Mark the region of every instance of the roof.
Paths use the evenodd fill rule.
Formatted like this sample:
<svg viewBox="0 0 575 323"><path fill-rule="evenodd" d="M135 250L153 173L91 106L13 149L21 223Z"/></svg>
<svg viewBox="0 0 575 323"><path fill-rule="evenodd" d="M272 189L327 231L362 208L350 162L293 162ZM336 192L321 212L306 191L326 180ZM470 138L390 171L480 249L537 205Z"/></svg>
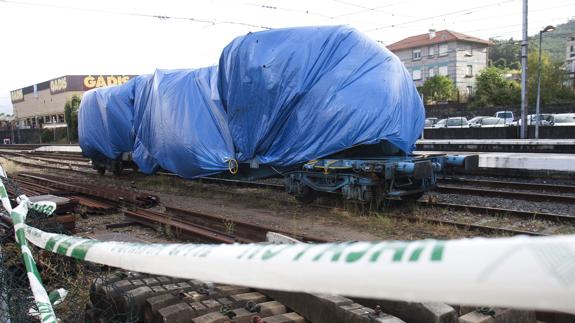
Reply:
<svg viewBox="0 0 575 323"><path fill-rule="evenodd" d="M441 30L435 32L435 37L431 39L429 37L429 33L413 36L404 39L389 45L387 47L389 50L394 51L416 47L426 46L429 45L457 40L475 43L479 43L488 45L492 42L478 38L460 33L448 30Z"/></svg>

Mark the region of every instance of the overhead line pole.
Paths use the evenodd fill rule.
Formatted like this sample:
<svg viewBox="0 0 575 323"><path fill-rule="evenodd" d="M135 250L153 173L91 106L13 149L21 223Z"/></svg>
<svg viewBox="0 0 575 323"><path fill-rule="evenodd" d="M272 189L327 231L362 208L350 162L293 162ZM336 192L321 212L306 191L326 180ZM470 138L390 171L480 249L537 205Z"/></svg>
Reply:
<svg viewBox="0 0 575 323"><path fill-rule="evenodd" d="M522 32L521 55L521 63L522 67L521 82L521 106L520 139L527 139L527 131L528 127L527 120L527 105L528 107L527 98L527 61L528 39L528 0L523 0L523 21Z"/></svg>

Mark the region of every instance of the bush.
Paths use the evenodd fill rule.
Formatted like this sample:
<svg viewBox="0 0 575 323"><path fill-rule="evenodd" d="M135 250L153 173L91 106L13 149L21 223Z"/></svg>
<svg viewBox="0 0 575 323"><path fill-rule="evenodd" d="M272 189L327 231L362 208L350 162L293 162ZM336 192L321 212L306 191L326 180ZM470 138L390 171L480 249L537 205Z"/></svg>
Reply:
<svg viewBox="0 0 575 323"><path fill-rule="evenodd" d="M454 91L454 87L453 83L449 77L439 75L427 79L421 88L421 93L423 94L425 101L447 101L453 98Z"/></svg>
<svg viewBox="0 0 575 323"><path fill-rule="evenodd" d="M520 95L521 93L520 84L512 80L508 80L504 77L507 70L494 67L489 67L482 70L476 78L476 91L471 104L473 106L506 106L518 104L520 101Z"/></svg>
<svg viewBox="0 0 575 323"><path fill-rule="evenodd" d="M79 96L74 95L71 99L66 102L65 107L65 119L68 127L70 131L70 140L77 140L78 136L78 110L80 105L81 99Z"/></svg>

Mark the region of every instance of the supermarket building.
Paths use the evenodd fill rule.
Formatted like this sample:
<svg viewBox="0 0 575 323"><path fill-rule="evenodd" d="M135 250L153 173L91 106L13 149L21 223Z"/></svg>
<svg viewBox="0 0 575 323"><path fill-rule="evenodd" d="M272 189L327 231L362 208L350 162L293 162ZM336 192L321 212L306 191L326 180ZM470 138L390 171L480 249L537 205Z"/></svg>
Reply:
<svg viewBox="0 0 575 323"><path fill-rule="evenodd" d="M15 125L18 129L47 128L66 127L64 112L66 102L76 95L81 97L84 92L96 88L123 84L135 76L133 75L67 75L50 80L11 91L11 100L13 105Z"/></svg>

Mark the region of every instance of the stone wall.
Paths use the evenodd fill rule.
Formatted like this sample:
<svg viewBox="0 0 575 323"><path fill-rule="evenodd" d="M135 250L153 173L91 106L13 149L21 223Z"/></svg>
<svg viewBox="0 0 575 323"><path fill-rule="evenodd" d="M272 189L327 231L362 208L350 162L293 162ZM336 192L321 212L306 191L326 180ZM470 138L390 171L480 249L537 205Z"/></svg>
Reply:
<svg viewBox="0 0 575 323"><path fill-rule="evenodd" d="M424 129L424 139L519 139L519 128L511 126L512 127L486 128L451 128L429 129ZM539 139L575 139L575 126L553 126L551 127L540 127ZM534 138L535 126L529 126L528 131L528 138Z"/></svg>

